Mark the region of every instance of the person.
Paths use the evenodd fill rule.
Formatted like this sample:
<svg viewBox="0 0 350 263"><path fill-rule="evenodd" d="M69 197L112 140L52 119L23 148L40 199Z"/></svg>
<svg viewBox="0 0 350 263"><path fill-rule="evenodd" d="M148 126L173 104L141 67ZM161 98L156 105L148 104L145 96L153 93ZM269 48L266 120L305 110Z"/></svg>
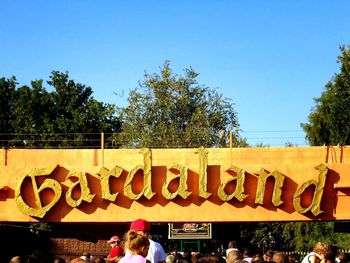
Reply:
<svg viewBox="0 0 350 263"><path fill-rule="evenodd" d="M318 242L314 247L312 251L313 252L308 253L303 259L301 263L325 263L326 261L326 257L330 255L331 254L331 250L330 246L324 243L320 242Z"/></svg>
<svg viewBox="0 0 350 263"><path fill-rule="evenodd" d="M110 262L118 262L120 258L124 256L124 251L122 247L120 245L121 240L120 239L118 236L112 236L107 242L110 244L112 249L107 257L107 261Z"/></svg>
<svg viewBox="0 0 350 263"><path fill-rule="evenodd" d="M95 257L90 261L93 263L106 263L106 260L102 257Z"/></svg>
<svg viewBox="0 0 350 263"><path fill-rule="evenodd" d="M263 255L263 261L269 262L272 261L273 254L274 254L272 250L267 250Z"/></svg>
<svg viewBox="0 0 350 263"><path fill-rule="evenodd" d="M252 263L259 263L263 262L263 259L261 255L259 254L257 254L253 256L251 262Z"/></svg>
<svg viewBox="0 0 350 263"><path fill-rule="evenodd" d="M56 256L55 258L54 256L53 263L65 263L65 260L63 258L59 257Z"/></svg>
<svg viewBox="0 0 350 263"><path fill-rule="evenodd" d="M91 256L90 253L87 252L83 252L83 254L80 258L87 262L91 262L90 261Z"/></svg>
<svg viewBox="0 0 350 263"><path fill-rule="evenodd" d="M148 238L142 234L138 234L137 231L131 230L129 230L127 234L127 239L125 245L125 247L129 253L125 253L127 254L118 261L121 263L145 263L149 262L146 258L150 246L150 242Z"/></svg>
<svg viewBox="0 0 350 263"><path fill-rule="evenodd" d="M10 263L21 263L22 262L22 258L19 256L15 256L10 259Z"/></svg>
<svg viewBox="0 0 350 263"><path fill-rule="evenodd" d="M246 247L243 251L242 256L244 261L249 262L247 263L251 263L252 259L252 257L250 255L250 250L247 248Z"/></svg>
<svg viewBox="0 0 350 263"><path fill-rule="evenodd" d="M175 256L173 254L169 254L169 256L168 254L165 260L165 263L174 263L175 261Z"/></svg>
<svg viewBox="0 0 350 263"><path fill-rule="evenodd" d="M273 255L272 260L273 262L278 263L289 263L289 259L287 255L285 253L281 252L275 252Z"/></svg>
<svg viewBox="0 0 350 263"><path fill-rule="evenodd" d="M87 261L80 257L76 258L74 258L69 262L72 263L86 263Z"/></svg>
<svg viewBox="0 0 350 263"><path fill-rule="evenodd" d="M226 250L226 256L228 256L228 253L234 250L237 251L239 251L237 247L237 242L233 240L228 243L228 248Z"/></svg>
<svg viewBox="0 0 350 263"><path fill-rule="evenodd" d="M142 235L148 238L150 242L148 253L146 257L146 259L150 261L152 263L157 263L162 262L160 263L165 263L166 256L167 256L161 244L150 239L150 223L144 219L138 219L134 221L133 221L130 226L130 230L136 231L137 233Z"/></svg>
<svg viewBox="0 0 350 263"><path fill-rule="evenodd" d="M295 253L291 253L293 254L289 254L288 257L289 263L298 263L300 262L300 258L299 254Z"/></svg>
<svg viewBox="0 0 350 263"><path fill-rule="evenodd" d="M241 261L242 260L242 256L240 252L237 250L231 250L227 255L226 259L226 263L236 263Z"/></svg>
<svg viewBox="0 0 350 263"><path fill-rule="evenodd" d="M347 262L346 258L346 254L343 252L339 252L336 257L335 260L336 263L343 263Z"/></svg>
<svg viewBox="0 0 350 263"><path fill-rule="evenodd" d="M202 255L198 252L193 252L191 256L191 263L197 263L200 257L201 259Z"/></svg>

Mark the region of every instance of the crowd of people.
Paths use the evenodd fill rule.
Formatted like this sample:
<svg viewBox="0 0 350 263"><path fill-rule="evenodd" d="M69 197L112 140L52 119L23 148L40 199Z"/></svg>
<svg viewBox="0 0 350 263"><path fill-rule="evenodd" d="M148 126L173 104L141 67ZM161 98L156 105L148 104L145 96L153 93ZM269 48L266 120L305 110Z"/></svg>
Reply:
<svg viewBox="0 0 350 263"><path fill-rule="evenodd" d="M123 245L119 236L113 236L107 241L111 247L110 252L106 258L98 257L92 257L87 253L81 256L68 261L70 263L348 263L350 260L344 252L334 254L330 245L319 242L303 257L297 254L291 254L280 251L267 250L261 254L251 255L249 249L243 249L240 251L236 241L230 241L224 255L213 252L203 255L198 252L192 252L188 250L181 253L176 251L172 251L168 253L165 252L161 244L151 239L149 222L143 219L137 219L131 223L129 231L125 234L125 241ZM40 259L40 255L33 254L23 259L17 255L10 260L10 263L47 263ZM66 263L67 261L62 258L56 257L50 262L57 263Z"/></svg>

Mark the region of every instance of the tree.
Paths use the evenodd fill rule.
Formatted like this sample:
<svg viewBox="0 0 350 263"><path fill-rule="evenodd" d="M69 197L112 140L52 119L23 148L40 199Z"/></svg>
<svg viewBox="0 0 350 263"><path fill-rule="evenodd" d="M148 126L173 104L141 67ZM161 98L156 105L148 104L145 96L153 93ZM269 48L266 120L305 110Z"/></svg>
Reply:
<svg viewBox="0 0 350 263"><path fill-rule="evenodd" d="M319 98L315 98L316 106L312 113L308 117L309 123L300 124L306 133L306 138L310 143L312 145L338 145L336 144L345 145L350 144L350 46L347 47L340 46L341 54L338 58L337 62L341 64L339 73L334 76L325 86L326 89Z"/></svg>
<svg viewBox="0 0 350 263"><path fill-rule="evenodd" d="M100 144L99 138L101 132L110 133L118 132L120 127L118 119L116 116L116 109L114 105L110 104L105 104L96 100L92 97L92 88L81 83L77 83L73 80L69 79L68 73L53 71L48 82L46 82L56 90L52 94L52 110L53 114L50 128L54 131L66 134L65 141L60 144L66 145L87 146L95 146ZM84 141L85 134L94 134L89 141Z"/></svg>
<svg viewBox="0 0 350 263"><path fill-rule="evenodd" d="M11 132L11 124L10 124L12 117L13 119L13 114L11 110L13 103L16 84L16 77L9 78L11 79L0 78L0 133L2 133L1 139L2 137L3 139L4 140L0 140L0 146L5 146L6 144L6 140L12 139L10 137L6 138L5 139L4 134Z"/></svg>
<svg viewBox="0 0 350 263"><path fill-rule="evenodd" d="M113 133L118 132L120 127L119 121L116 115L116 107L112 104L105 104L96 100L92 96L92 91L91 87L78 83L73 80L69 79L68 73L53 71L47 84L49 84L54 91L48 92L43 85L43 80L36 80L31 82L31 86L24 86L16 88L15 78L8 80L4 79L0 79L0 90L1 98L6 98L1 105L1 116L9 117L3 119L0 127L1 129L2 137L8 136L2 141L6 141L3 146L48 147L95 147L100 145L100 132L110 133L108 140L112 143Z"/></svg>
<svg viewBox="0 0 350 263"><path fill-rule="evenodd" d="M196 78L199 74L191 68L185 69L185 76L178 76L172 72L169 61L166 61L160 71L160 74L151 74L145 73L143 81L140 81L138 87L130 91L128 99L128 106L120 110L120 114L122 122L123 147L150 147L154 148L159 147L197 147L201 146L210 147L223 147L228 145L228 133L233 130L234 136L234 146L247 146L245 140L240 138L238 132L239 125L237 118L237 114L233 107L233 103L228 99L223 97L216 91L202 85L198 85Z"/></svg>
<svg viewBox="0 0 350 263"><path fill-rule="evenodd" d="M338 233L334 231L334 221L318 221L316 222L293 222L285 223L283 230L283 235L286 240L289 240L289 248L294 249L298 251L307 251L314 246L317 242L321 242L332 245L336 248L343 249L348 249L350 245L349 239L350 235L349 233Z"/></svg>

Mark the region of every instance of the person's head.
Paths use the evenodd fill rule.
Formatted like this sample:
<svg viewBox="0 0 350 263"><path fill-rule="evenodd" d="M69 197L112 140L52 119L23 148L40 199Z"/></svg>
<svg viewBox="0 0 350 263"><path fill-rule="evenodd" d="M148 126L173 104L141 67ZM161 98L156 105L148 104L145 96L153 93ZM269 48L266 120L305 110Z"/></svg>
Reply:
<svg viewBox="0 0 350 263"><path fill-rule="evenodd" d="M344 262L346 259L346 254L343 252L339 252L337 256L337 257L340 262Z"/></svg>
<svg viewBox="0 0 350 263"><path fill-rule="evenodd" d="M244 248L243 253L242 251L242 256L243 258L250 257L250 250L248 248Z"/></svg>
<svg viewBox="0 0 350 263"><path fill-rule="evenodd" d="M257 254L253 256L251 262L252 263L259 263L263 261L262 256L259 254Z"/></svg>
<svg viewBox="0 0 350 263"><path fill-rule="evenodd" d="M70 261L70 263L86 263L87 261L79 257L77 258L75 258Z"/></svg>
<svg viewBox="0 0 350 263"><path fill-rule="evenodd" d="M193 263L197 263L199 258L201 258L202 257L200 253L198 252L193 252L191 256L191 262Z"/></svg>
<svg viewBox="0 0 350 263"><path fill-rule="evenodd" d="M117 236L113 236L107 241L111 246L112 248L120 244L120 242L121 242L119 237Z"/></svg>
<svg viewBox="0 0 350 263"><path fill-rule="evenodd" d="M150 223L147 221L143 219L138 219L134 221L133 221L130 226L130 230L135 231L139 234L143 235L147 237L149 236L150 232Z"/></svg>
<svg viewBox="0 0 350 263"><path fill-rule="evenodd" d="M171 263L175 262L175 256L171 254L169 256L168 254L165 260L166 263Z"/></svg>
<svg viewBox="0 0 350 263"><path fill-rule="evenodd" d="M273 254L274 254L272 250L267 250L263 255L263 261L272 261Z"/></svg>
<svg viewBox="0 0 350 263"><path fill-rule="evenodd" d="M106 263L105 259L102 257L95 257L92 259L92 263Z"/></svg>
<svg viewBox="0 0 350 263"><path fill-rule="evenodd" d="M229 263L233 263L237 261L242 259L242 256L240 252L236 250L233 250L229 252L226 258L226 262Z"/></svg>
<svg viewBox="0 0 350 263"><path fill-rule="evenodd" d="M272 261L276 263L289 263L289 259L287 255L285 253L281 252L277 252L273 254Z"/></svg>
<svg viewBox="0 0 350 263"><path fill-rule="evenodd" d="M331 253L331 247L328 245L324 243L320 242L319 242L314 246L313 251L314 252L319 255L321 259L328 257Z"/></svg>
<svg viewBox="0 0 350 263"><path fill-rule="evenodd" d="M144 235L139 233L138 232L133 230L129 230L127 234L127 239L125 245L126 248L131 251L132 254L136 254L146 257L147 255L150 243L149 239Z"/></svg>
<svg viewBox="0 0 350 263"><path fill-rule="evenodd" d="M16 256L12 258L11 257L10 263L21 263L22 262L22 258L20 256Z"/></svg>
<svg viewBox="0 0 350 263"><path fill-rule="evenodd" d="M237 248L237 242L233 240L228 243L228 248Z"/></svg>
<svg viewBox="0 0 350 263"><path fill-rule="evenodd" d="M65 263L65 260L63 258L59 257L55 257L53 261L53 263Z"/></svg>

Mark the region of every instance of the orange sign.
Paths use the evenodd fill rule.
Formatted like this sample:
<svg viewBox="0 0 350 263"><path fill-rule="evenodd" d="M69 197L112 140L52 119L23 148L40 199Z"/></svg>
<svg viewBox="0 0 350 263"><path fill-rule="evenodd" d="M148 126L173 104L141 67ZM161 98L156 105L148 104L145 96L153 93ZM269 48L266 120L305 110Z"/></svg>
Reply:
<svg viewBox="0 0 350 263"><path fill-rule="evenodd" d="M0 221L102 222L129 222L137 218L142 217L154 222L189 222L266 221L292 221L325 219L330 220L339 220L350 219L350 213L347 208L350 203L349 193L350 181L349 151L344 147L314 147L207 149L202 147L197 149L80 150L56 150L3 149L2 154L2 163L0 173Z"/></svg>

